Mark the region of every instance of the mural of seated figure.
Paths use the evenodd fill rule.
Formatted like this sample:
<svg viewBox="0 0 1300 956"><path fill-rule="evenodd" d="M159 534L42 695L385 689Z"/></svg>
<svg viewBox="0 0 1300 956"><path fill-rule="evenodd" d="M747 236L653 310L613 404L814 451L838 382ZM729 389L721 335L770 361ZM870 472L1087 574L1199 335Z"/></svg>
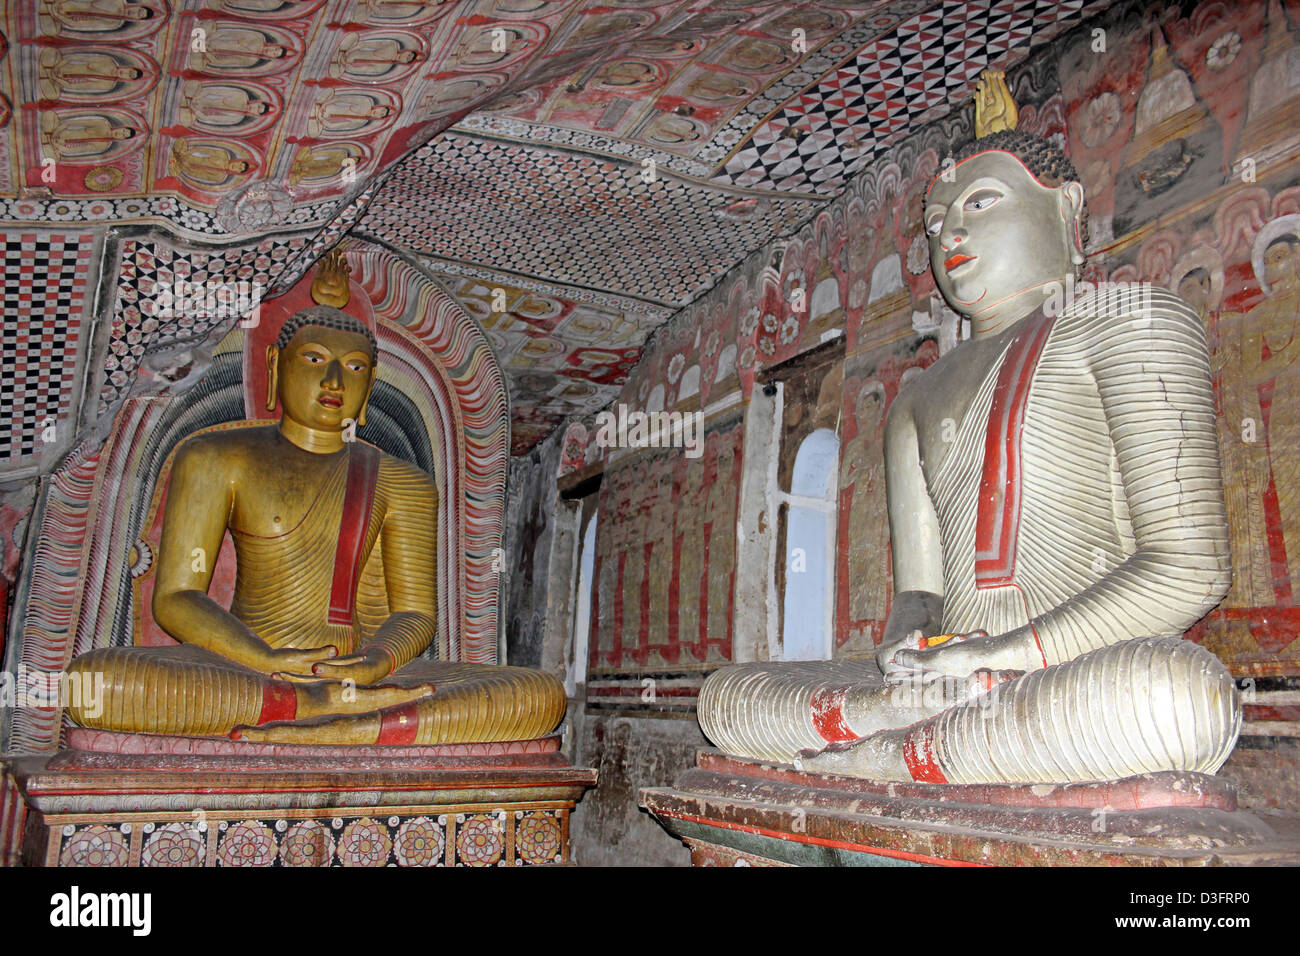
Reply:
<svg viewBox="0 0 1300 956"><path fill-rule="evenodd" d="M738 664L711 674L700 695L699 720L707 737L727 752L823 771L886 780L944 783L1091 782L1165 769L1214 773L1229 756L1241 726L1240 696L1226 667L1213 654L1180 636L1223 598L1232 580L1208 352L1201 320L1179 297L1155 287L1103 288L1067 300L1084 260L1086 217L1083 190L1071 163L1043 139L1015 131L1015 107L999 74L985 74L977 91L976 138L931 185L923 209L933 271L943 299L971 322L972 335L902 391L887 413L885 457L895 596L876 661Z"/></svg>
<svg viewBox="0 0 1300 956"><path fill-rule="evenodd" d="M69 717L84 727L142 733L218 735L261 741L331 745L416 744L516 740L542 736L558 726L567 704L562 684L549 674L523 668L423 660L420 656L436 637L437 490L430 475L353 437L354 426L363 425L379 356L375 336L363 323L337 306L347 302L346 265L328 259L311 291L318 305L290 316L267 352L268 410L283 408L278 423L191 435L176 452L168 489L152 608L155 621L180 647L100 647L74 659L70 671L105 676L102 708L69 707ZM229 611L209 594L216 556L228 531L233 538L238 565Z"/></svg>

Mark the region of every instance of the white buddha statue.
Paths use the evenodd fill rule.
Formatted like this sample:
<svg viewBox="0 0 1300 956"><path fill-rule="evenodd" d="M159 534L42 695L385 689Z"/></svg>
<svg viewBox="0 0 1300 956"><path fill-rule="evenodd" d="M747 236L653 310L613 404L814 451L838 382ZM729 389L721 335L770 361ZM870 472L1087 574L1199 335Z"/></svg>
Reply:
<svg viewBox="0 0 1300 956"><path fill-rule="evenodd" d="M942 298L971 323L972 335L903 389L887 413L885 463L896 594L876 661L740 664L711 674L701 693L698 716L705 735L727 752L875 779L962 783L1096 781L1161 770L1216 771L1230 754L1242 721L1239 696L1229 672L1213 654L1180 636L1224 598L1231 573L1207 343L1199 316L1176 295L1153 286L1095 290L1067 301L1082 263L1086 220L1083 190L1071 163L1044 140L1007 129L1016 114L999 76L985 76L978 99L977 131L986 134L959 152L954 171L933 181L923 209L933 271ZM998 132L988 129L995 115L1012 117Z"/></svg>

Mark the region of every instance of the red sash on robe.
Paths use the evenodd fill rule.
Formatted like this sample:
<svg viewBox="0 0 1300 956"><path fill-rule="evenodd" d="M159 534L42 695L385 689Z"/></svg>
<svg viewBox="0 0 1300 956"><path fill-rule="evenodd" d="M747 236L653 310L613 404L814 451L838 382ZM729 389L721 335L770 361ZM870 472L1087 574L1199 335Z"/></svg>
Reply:
<svg viewBox="0 0 1300 956"><path fill-rule="evenodd" d="M1014 577L1022 491L1021 437L1032 379L1053 325L1053 319L1039 312L1023 320L1008 349L999 371L989 415L977 509L975 549L975 583L978 590L1013 584Z"/></svg>
<svg viewBox="0 0 1300 956"><path fill-rule="evenodd" d="M353 624L356 592L372 508L379 467L379 451L365 442L356 441L350 445L347 477L330 596L328 623L349 626Z"/></svg>

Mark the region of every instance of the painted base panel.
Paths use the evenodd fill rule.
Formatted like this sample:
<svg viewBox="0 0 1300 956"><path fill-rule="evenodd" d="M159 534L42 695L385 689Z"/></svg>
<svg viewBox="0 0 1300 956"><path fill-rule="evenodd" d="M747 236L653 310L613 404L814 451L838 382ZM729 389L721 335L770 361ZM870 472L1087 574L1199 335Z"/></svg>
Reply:
<svg viewBox="0 0 1300 956"><path fill-rule="evenodd" d="M0 862L7 866L528 866L570 863L569 822L575 804L596 781L596 771L567 766L553 739L437 748L356 748L292 748L294 752L232 752L175 737L169 742L117 739L93 741L100 750L63 750L52 756L6 759L0 801Z"/></svg>
<svg viewBox="0 0 1300 956"><path fill-rule="evenodd" d="M1248 813L1238 809L1235 788L1222 778L1192 773L1154 773L1094 785L948 785L892 783L797 771L791 766L732 757L701 749L695 767L685 772L671 788L642 788L639 802L689 847L696 866L792 865L805 866L1081 866L1175 866L1300 864L1300 816L1289 813Z"/></svg>

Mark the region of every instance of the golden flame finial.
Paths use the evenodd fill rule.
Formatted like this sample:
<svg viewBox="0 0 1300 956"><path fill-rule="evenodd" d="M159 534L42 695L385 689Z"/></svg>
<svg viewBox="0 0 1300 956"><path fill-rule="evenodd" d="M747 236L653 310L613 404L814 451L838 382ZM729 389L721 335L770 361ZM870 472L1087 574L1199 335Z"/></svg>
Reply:
<svg viewBox="0 0 1300 956"><path fill-rule="evenodd" d="M350 273L350 267L344 262L342 250L337 247L324 256L321 260L311 287L311 297L318 304L343 309L348 303L350 296L348 277Z"/></svg>
<svg viewBox="0 0 1300 956"><path fill-rule="evenodd" d="M1018 121L1018 111L1002 71L987 69L978 78L975 93L975 138L983 138L997 132L1015 129Z"/></svg>

